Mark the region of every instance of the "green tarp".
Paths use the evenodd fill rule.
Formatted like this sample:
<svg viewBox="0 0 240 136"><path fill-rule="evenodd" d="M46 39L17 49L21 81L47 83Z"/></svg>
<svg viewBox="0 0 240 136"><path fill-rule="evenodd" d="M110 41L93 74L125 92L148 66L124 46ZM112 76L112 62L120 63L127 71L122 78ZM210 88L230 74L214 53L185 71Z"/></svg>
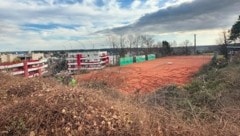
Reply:
<svg viewBox="0 0 240 136"><path fill-rule="evenodd" d="M133 58L133 57L123 57L125 58L120 58L120 66L124 66L130 64L132 64L134 59ZM137 64L138 62L142 62L146 61L146 56L145 55L141 55L139 56L134 57L137 59L136 60ZM147 60L152 60L156 59L156 55L154 54L148 54L147 56Z"/></svg>
<svg viewBox="0 0 240 136"><path fill-rule="evenodd" d="M142 56L136 56L136 62L144 62L146 59L145 55L140 55Z"/></svg>
<svg viewBox="0 0 240 136"><path fill-rule="evenodd" d="M124 66L130 64L134 63L133 62L133 57L123 57L125 58L120 58L120 66Z"/></svg>
<svg viewBox="0 0 240 136"><path fill-rule="evenodd" d="M156 55L154 54L149 54L148 56L147 54L148 60L152 60L156 59Z"/></svg>

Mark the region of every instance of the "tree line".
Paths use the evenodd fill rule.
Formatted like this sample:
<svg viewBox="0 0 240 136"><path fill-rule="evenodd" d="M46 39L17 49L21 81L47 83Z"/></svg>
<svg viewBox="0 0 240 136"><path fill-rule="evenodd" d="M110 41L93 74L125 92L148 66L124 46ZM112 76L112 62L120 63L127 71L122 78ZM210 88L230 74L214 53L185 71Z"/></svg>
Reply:
<svg viewBox="0 0 240 136"><path fill-rule="evenodd" d="M163 56L166 56L174 54L173 49L172 47L177 46L177 45L176 41L171 42L171 43L165 40L156 42L153 37L154 36L147 35L142 35L130 34L126 35L110 35L107 37L107 41L112 49L117 49L120 56L120 57L124 57L128 54L129 56L140 55L150 54L152 53ZM182 45L182 54L191 54L190 51L189 46L192 46L192 44L189 40L185 40L181 45Z"/></svg>

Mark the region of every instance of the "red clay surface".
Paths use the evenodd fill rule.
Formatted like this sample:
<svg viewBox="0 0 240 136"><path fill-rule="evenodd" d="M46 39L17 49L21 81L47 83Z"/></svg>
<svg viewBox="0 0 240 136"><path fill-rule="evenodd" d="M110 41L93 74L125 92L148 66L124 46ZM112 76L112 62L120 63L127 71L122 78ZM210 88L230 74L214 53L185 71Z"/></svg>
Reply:
<svg viewBox="0 0 240 136"><path fill-rule="evenodd" d="M158 88L171 84L183 85L190 81L192 76L205 64L209 63L212 57L210 56L175 56L173 57L166 57L140 63L135 63L127 66L107 68L103 70L91 72L92 73L77 76L77 78L80 82L84 81L88 82L93 80L96 81L103 81L107 84L112 86L120 90L120 91L132 93L136 91L143 92L149 92L153 91Z"/></svg>

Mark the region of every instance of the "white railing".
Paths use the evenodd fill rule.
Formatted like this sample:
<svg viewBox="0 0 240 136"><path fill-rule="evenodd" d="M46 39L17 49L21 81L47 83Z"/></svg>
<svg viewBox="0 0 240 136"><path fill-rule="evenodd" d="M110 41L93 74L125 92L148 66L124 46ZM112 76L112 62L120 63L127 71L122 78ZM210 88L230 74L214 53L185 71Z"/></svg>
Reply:
<svg viewBox="0 0 240 136"><path fill-rule="evenodd" d="M16 64L12 64L8 65L0 66L0 69L8 69L12 68L21 67L25 65L22 63L18 63Z"/></svg>
<svg viewBox="0 0 240 136"><path fill-rule="evenodd" d="M30 65L39 64L48 62L47 61L47 59L43 59L35 62L29 62L26 64Z"/></svg>
<svg viewBox="0 0 240 136"><path fill-rule="evenodd" d="M21 63L6 65L0 66L0 70L4 71L8 70L6 71L9 71L10 74L15 75L20 75L25 73L25 70L21 70L25 68L24 66L24 62L21 62ZM49 67L48 66L47 64L43 64L47 62L47 60L46 59L42 59L42 60L31 62L27 62L28 67L26 69L28 72L38 71L36 70L42 69L42 75L44 71L45 73L45 68ZM40 64L40 66L30 67L29 66L33 65L31 66L33 66L37 64ZM36 72L34 75L35 77L36 75L40 73ZM29 77L33 77L33 75L31 75L29 75ZM27 75L29 74L25 74Z"/></svg>
<svg viewBox="0 0 240 136"><path fill-rule="evenodd" d="M46 64L40 67L38 67L28 68L28 72L40 70L39 69L47 68L49 66Z"/></svg>
<svg viewBox="0 0 240 136"><path fill-rule="evenodd" d="M68 64L68 69L70 72L78 70L93 70L102 69L106 66L109 61L110 60L104 60L103 62L103 59L105 59L109 58L106 51L97 51L95 52L84 52L72 53L68 53L68 55L66 59L68 61L67 66ZM78 62L76 62L80 60L80 67L78 67ZM80 55L82 56L77 56ZM79 57L81 58L78 58ZM73 66L75 67L72 67Z"/></svg>
<svg viewBox="0 0 240 136"><path fill-rule="evenodd" d="M24 73L23 69L22 71L18 71L12 72L12 75L17 75L24 74Z"/></svg>
<svg viewBox="0 0 240 136"><path fill-rule="evenodd" d="M0 69L8 69L20 67L24 66L24 64L22 61L21 63L13 64L6 65L0 66ZM44 60L40 60L35 62L27 62L27 65L31 65L44 63L48 61L46 59L42 59Z"/></svg>

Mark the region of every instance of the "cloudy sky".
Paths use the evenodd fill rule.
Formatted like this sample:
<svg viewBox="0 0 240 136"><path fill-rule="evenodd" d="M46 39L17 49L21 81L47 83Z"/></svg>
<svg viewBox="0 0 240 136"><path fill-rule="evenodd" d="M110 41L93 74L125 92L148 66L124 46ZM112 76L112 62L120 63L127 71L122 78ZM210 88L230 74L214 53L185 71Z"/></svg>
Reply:
<svg viewBox="0 0 240 136"><path fill-rule="evenodd" d="M237 19L240 14L240 0L0 0L0 51L31 50L79 49L100 48L104 48L109 47L107 40L108 35L141 34L152 35L156 41L168 40L170 42L175 40L179 45L185 40L193 41L193 34L197 34L197 45L205 45L216 44L216 40L222 31L230 28Z"/></svg>

